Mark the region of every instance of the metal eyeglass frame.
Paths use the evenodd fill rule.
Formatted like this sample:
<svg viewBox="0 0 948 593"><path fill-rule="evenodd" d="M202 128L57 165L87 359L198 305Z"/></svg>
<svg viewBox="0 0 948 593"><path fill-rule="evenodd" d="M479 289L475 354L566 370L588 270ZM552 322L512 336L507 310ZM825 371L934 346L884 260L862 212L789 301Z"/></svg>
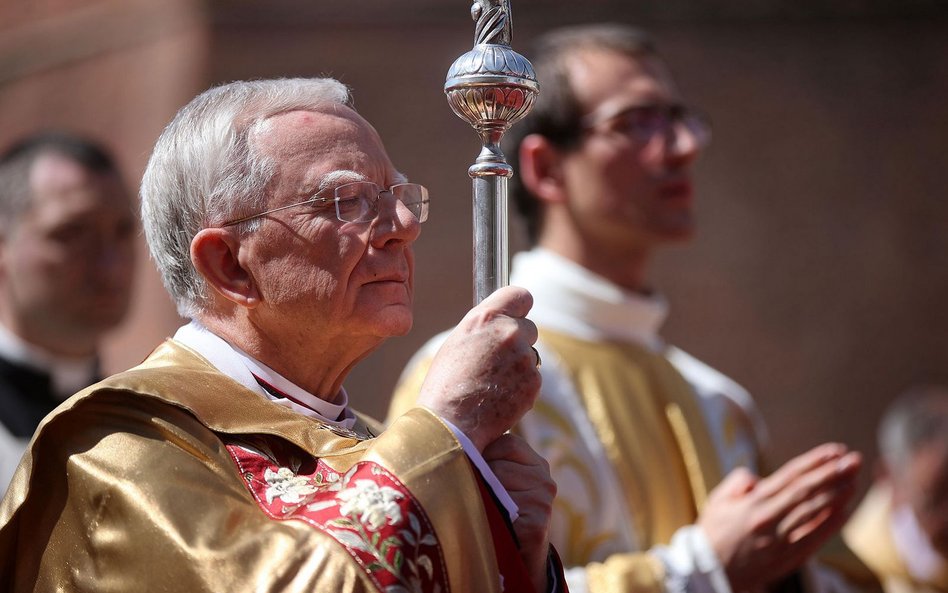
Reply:
<svg viewBox="0 0 948 593"><path fill-rule="evenodd" d="M336 218L342 222L368 222L374 219L378 214L378 202L381 198L382 194L389 193L408 208L416 217L419 223L425 222L428 217L429 194L426 187L415 183L403 183L395 184L386 189L373 182L365 181L357 181L337 186L333 191L335 195L331 198L318 197L320 193L326 192L329 188L317 192L316 197L299 202L275 208L229 221L218 226L221 228L231 226L250 221L280 211L300 206L317 203L325 204L331 202L335 203ZM348 220L343 217L339 205L341 201L356 199L363 201L368 201L368 197L361 195L351 198L340 198L339 193L341 189L356 185L373 185L377 193L375 199L365 213L373 213L370 218L361 217L355 220ZM422 197L421 201L409 204L397 198L394 189L407 186L414 187L419 189ZM421 210L416 214L411 207L416 204L421 204Z"/></svg>

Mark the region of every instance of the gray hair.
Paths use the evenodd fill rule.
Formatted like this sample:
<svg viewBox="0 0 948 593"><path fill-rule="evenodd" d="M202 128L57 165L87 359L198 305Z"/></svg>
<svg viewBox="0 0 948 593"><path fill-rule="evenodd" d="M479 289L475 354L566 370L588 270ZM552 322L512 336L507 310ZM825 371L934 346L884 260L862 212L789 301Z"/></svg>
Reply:
<svg viewBox="0 0 948 593"><path fill-rule="evenodd" d="M166 288L174 300L179 314L190 319L205 309L209 298L205 281L190 262L190 244L196 234L205 227L263 208L266 200L266 190L275 172L275 162L259 153L251 139L265 129L267 118L294 110L309 110L331 105L350 105L350 95L346 86L331 78L306 79L299 78L233 82L207 90L181 109L159 137L144 173L140 192L142 218L147 243ZM253 230L260 221L250 221L237 227L242 231Z"/></svg>
<svg viewBox="0 0 948 593"><path fill-rule="evenodd" d="M882 456L892 472L898 472L907 466L915 452L930 445L936 445L948 450L948 389L940 386L922 386L908 390L889 406L884 415L878 430L878 445Z"/></svg>

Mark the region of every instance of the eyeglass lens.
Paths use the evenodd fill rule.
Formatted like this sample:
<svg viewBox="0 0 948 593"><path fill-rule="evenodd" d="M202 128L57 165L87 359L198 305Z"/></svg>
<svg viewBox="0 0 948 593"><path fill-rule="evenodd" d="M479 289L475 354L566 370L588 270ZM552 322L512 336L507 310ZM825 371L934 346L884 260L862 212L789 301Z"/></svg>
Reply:
<svg viewBox="0 0 948 593"><path fill-rule="evenodd" d="M335 191L335 200L337 215L340 220L346 222L367 222L372 220L378 215L379 201L384 193L391 193L394 198L408 209L419 222L425 222L428 216L429 206L428 190L423 186L411 183L397 184L386 190L371 182L355 182L340 186Z"/></svg>
<svg viewBox="0 0 948 593"><path fill-rule="evenodd" d="M684 105L671 104L673 105L654 105L635 107L626 111L619 116L620 126L622 130L640 142L647 142L659 134L667 135L670 131L675 131L675 124L680 123L693 135L701 145L705 145L710 141L711 131L710 123L703 114Z"/></svg>

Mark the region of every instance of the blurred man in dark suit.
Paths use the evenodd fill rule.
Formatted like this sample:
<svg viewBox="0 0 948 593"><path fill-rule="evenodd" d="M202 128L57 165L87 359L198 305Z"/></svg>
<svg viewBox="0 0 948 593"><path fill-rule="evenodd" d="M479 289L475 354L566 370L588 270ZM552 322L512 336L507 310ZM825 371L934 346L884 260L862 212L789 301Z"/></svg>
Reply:
<svg viewBox="0 0 948 593"><path fill-rule="evenodd" d="M0 493L4 490L38 422L67 396L99 379L98 348L103 335L121 322L129 308L134 261L133 243L137 225L130 195L112 158L98 144L73 135L44 133L25 138L8 147L0 158Z"/></svg>

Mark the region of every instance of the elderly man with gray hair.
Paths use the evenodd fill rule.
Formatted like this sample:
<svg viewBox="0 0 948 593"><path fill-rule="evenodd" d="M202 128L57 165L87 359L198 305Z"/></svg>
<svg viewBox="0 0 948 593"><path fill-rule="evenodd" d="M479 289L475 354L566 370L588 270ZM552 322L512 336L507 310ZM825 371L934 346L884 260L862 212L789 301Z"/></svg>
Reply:
<svg viewBox="0 0 948 593"><path fill-rule="evenodd" d="M287 591L482 592L555 590L564 582L547 540L554 487L546 463L521 440L505 433L531 406L539 388L534 325L525 318L533 301L525 289L501 289L466 315L430 373L418 406L387 429L350 409L343 381L356 364L389 337L405 334L412 325L413 245L429 212L428 190L408 179L393 166L376 131L351 108L347 88L330 78L237 82L204 92L178 113L157 142L142 182L142 218L151 253L181 314L191 320L138 366L78 393L45 419L19 467L0 509L0 589L15 591Z"/></svg>
<svg viewBox="0 0 948 593"><path fill-rule="evenodd" d="M878 443L881 460L877 479L843 532L845 541L876 574L887 593L907 593L948 592L948 387L931 385L912 388L901 395L886 410L878 429Z"/></svg>

